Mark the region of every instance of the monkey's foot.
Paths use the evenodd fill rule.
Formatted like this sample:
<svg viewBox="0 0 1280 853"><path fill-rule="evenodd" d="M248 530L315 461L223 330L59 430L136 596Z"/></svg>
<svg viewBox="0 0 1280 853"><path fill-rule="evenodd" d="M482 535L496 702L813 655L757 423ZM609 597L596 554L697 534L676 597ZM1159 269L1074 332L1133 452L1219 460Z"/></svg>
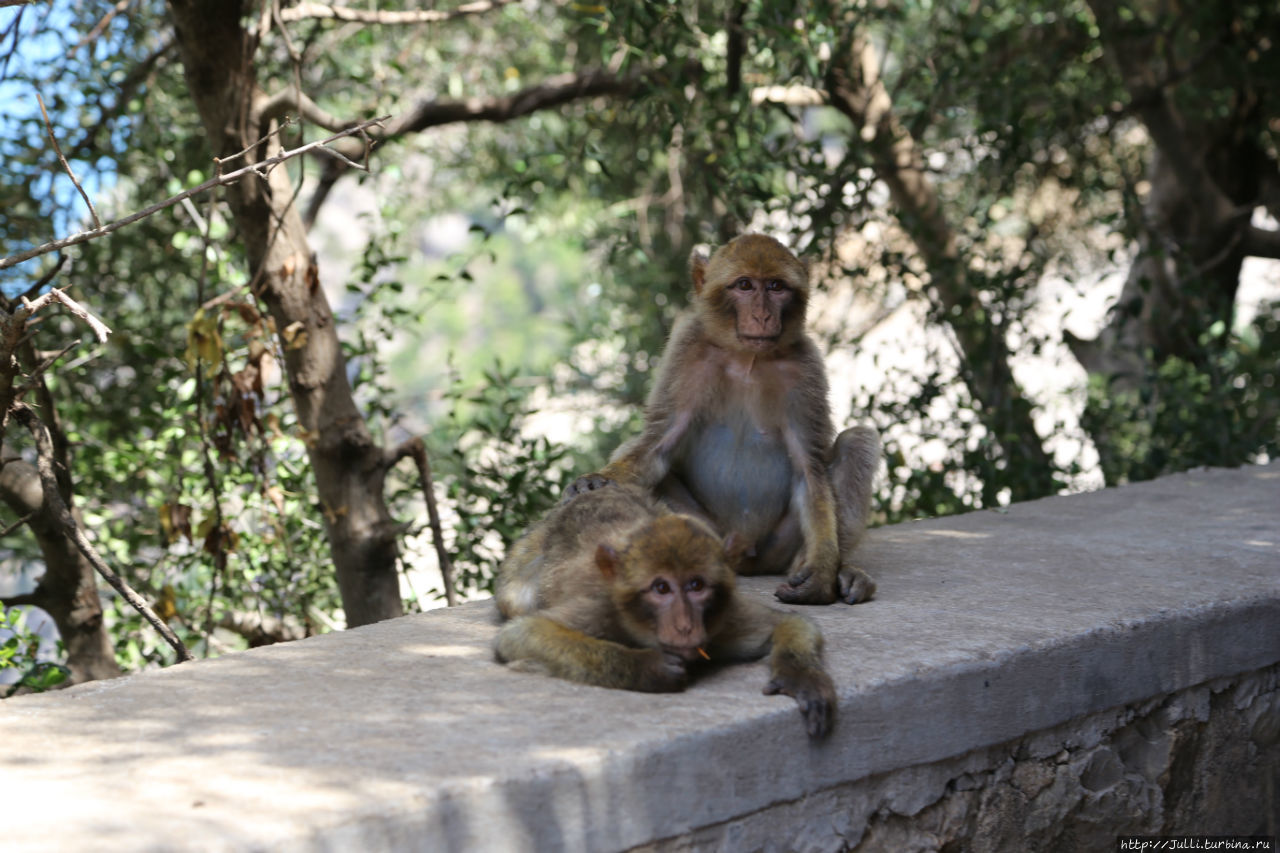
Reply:
<svg viewBox="0 0 1280 853"><path fill-rule="evenodd" d="M774 594L782 602L790 604L810 604L817 605L830 604L836 600L838 591L835 583L825 579L819 574L806 567L789 575L784 583L780 584Z"/></svg>
<svg viewBox="0 0 1280 853"><path fill-rule="evenodd" d="M839 576L839 599L851 605L861 603L872 599L876 591L876 584L867 573L855 567L849 566L841 568Z"/></svg>
<svg viewBox="0 0 1280 853"><path fill-rule="evenodd" d="M566 503L581 494L601 488L613 483L614 481L604 477L598 473L593 473L576 478L566 489L562 495L561 504Z"/></svg>

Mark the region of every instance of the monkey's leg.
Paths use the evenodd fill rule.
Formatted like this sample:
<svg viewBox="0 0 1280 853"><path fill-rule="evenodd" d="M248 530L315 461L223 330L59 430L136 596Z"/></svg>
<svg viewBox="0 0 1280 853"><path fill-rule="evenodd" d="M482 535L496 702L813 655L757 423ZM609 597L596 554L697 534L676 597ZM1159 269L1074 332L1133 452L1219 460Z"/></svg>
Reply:
<svg viewBox="0 0 1280 853"><path fill-rule="evenodd" d="M676 692L683 689L687 681L685 663L676 656L666 654L659 649L635 649L590 636L541 616L534 615L519 617L503 626L495 640L495 655L500 662L532 661L542 665L553 676L595 686L650 692Z"/></svg>
<svg viewBox="0 0 1280 853"><path fill-rule="evenodd" d="M749 542L742 557L734 567L738 575L763 575L784 573L792 563L803 542L800 518L794 508L789 508L773 529L756 542ZM722 535L731 534L732 528L726 530L698 500L680 478L669 473L659 484L655 491L657 496L670 511L698 517Z"/></svg>
<svg viewBox="0 0 1280 853"><path fill-rule="evenodd" d="M502 620L534 612L538 605L539 576L543 572L545 535L545 525L539 525L514 543L499 568L496 583L495 603Z"/></svg>
<svg viewBox="0 0 1280 853"><path fill-rule="evenodd" d="M774 592L778 599L789 604L824 605L836 601L839 596L839 579L840 559L836 505L833 490L826 469L807 475L796 484L791 500L792 509L798 514L804 544L788 568L786 579Z"/></svg>
<svg viewBox="0 0 1280 853"><path fill-rule="evenodd" d="M875 430L867 426L854 426L840 433L832 447L828 471L835 499L840 560L839 579L839 594L841 599L850 604L871 600L876 590L875 582L853 563L853 553L865 530L870 515L873 483L881 458L881 442Z"/></svg>

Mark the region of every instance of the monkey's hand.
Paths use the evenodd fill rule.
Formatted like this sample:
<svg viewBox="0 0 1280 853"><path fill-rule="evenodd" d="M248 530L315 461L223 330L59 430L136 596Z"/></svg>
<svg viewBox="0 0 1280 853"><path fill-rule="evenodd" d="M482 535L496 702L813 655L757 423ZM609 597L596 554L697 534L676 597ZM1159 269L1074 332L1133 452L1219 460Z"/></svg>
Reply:
<svg viewBox="0 0 1280 853"><path fill-rule="evenodd" d="M581 494L602 488L613 483L615 481L606 477L601 473L597 472L578 477L565 489L560 503L564 504Z"/></svg>
<svg viewBox="0 0 1280 853"><path fill-rule="evenodd" d="M816 739L821 738L830 732L834 725L837 701L833 682L824 670L809 667L789 666L780 669L762 691L767 695L785 694L794 698L804 719L808 737Z"/></svg>
<svg viewBox="0 0 1280 853"><path fill-rule="evenodd" d="M830 604L836 600L839 589L835 554L823 558L811 560L803 552L793 565L784 583L780 585L775 592L776 597L782 602L790 604Z"/></svg>
<svg viewBox="0 0 1280 853"><path fill-rule="evenodd" d="M628 685L629 689L647 692L679 692L685 689L688 681L687 664L679 655L659 649L634 650L637 662L634 685Z"/></svg>
<svg viewBox="0 0 1280 853"><path fill-rule="evenodd" d="M839 599L851 605L871 600L876 591L876 584L867 573L853 566L842 566L839 573Z"/></svg>

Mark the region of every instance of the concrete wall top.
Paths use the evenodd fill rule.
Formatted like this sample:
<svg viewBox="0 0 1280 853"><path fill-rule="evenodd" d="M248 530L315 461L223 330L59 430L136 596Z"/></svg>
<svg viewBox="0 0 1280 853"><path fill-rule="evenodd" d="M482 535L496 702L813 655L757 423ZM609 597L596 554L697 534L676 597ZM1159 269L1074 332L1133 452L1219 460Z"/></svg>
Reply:
<svg viewBox="0 0 1280 853"><path fill-rule="evenodd" d="M6 849L272 850L609 850L666 838L876 773L953 756L1097 711L1280 662L1280 464L1233 470L1204 470L1131 486L871 531L861 561L879 584L878 598L864 605L806 608L826 634L828 664L840 694L839 719L830 739L810 744L791 699L761 695L767 669L757 663L714 671L681 694L656 696L585 687L499 667L489 652L496 625L488 602L394 620L354 630L0 703L0 845ZM777 579L744 580L748 592L767 598Z"/></svg>

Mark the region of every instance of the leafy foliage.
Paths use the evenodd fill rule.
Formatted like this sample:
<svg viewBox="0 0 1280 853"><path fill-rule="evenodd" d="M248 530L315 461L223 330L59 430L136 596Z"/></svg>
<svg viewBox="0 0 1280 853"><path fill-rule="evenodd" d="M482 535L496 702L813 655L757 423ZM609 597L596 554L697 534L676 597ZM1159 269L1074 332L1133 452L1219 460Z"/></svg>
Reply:
<svg viewBox="0 0 1280 853"><path fill-rule="evenodd" d="M58 663L38 658L40 637L26 628L23 617L0 603L0 672L11 669L20 671L21 675L6 688L4 695L6 699L21 689L39 692L53 688L65 682L70 674L68 668Z"/></svg>
<svg viewBox="0 0 1280 853"><path fill-rule="evenodd" d="M449 393L453 412L446 432L451 462L446 492L456 517L452 551L458 589L462 592L492 592L495 570L509 546L530 524L557 502L568 481L571 457L567 448L550 443L545 437L529 437L522 431L529 412L529 389L519 387L517 372L496 366L485 373L483 384L469 391L456 384Z"/></svg>
<svg viewBox="0 0 1280 853"><path fill-rule="evenodd" d="M1253 323L1232 337L1216 358L1202 368L1176 357L1164 361L1138 390L1110 387L1103 377L1092 377L1083 417L1086 428L1098 444L1101 465L1108 484L1143 480L1201 465L1235 467L1264 457L1280 457L1280 320L1280 303L1265 305Z"/></svg>

